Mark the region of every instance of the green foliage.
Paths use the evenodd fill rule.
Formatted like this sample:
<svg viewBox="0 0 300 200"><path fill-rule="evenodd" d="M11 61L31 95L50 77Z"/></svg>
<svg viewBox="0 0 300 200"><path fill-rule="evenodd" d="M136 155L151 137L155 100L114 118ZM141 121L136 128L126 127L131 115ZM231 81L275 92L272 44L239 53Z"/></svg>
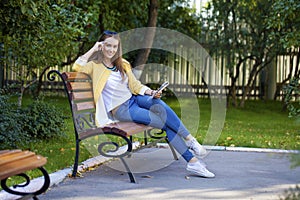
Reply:
<svg viewBox="0 0 300 200"><path fill-rule="evenodd" d="M300 120L300 101L297 97L298 101L293 101L293 96L299 96L300 94L300 78L298 78L294 77L294 78L290 80L290 82L284 89L285 95L285 99L284 99L287 106L287 108L289 111L289 117L292 117L298 119L296 120Z"/></svg>
<svg viewBox="0 0 300 200"><path fill-rule="evenodd" d="M29 135L28 134L23 132L22 121L23 123L23 116L17 108L17 105L9 101L9 97L5 95L0 95L0 145L0 149L12 148L16 148L19 146L23 146L27 144L28 142Z"/></svg>
<svg viewBox="0 0 300 200"><path fill-rule="evenodd" d="M18 62L16 66L17 69L25 65L29 69L55 65L64 61L66 57L75 52L78 51L77 41L83 34L82 29L88 20L90 15L88 14L83 15L83 11L72 4L71 1L54 1L50 0L42 1L36 0L34 1L12 0L2 1L1 4L0 14L1 18L0 22L1 26L0 33L1 40L4 44L4 48L6 59L10 56L16 61Z"/></svg>
<svg viewBox="0 0 300 200"><path fill-rule="evenodd" d="M0 149L25 148L31 142L41 140L45 140L62 136L64 136L65 126L65 118L58 109L55 109L55 107L44 102L39 100L32 102L28 107L24 108L18 108L16 104L11 102L9 96L1 95L0 98L0 108L1 106L0 115Z"/></svg>
<svg viewBox="0 0 300 200"><path fill-rule="evenodd" d="M278 40L278 42L284 46L284 48L299 47L300 45L300 31L299 33L300 25L300 5L299 1L295 0L274 0L273 5L272 4L270 13L271 13L270 17L267 20L267 24L271 31L272 29L272 37Z"/></svg>
<svg viewBox="0 0 300 200"><path fill-rule="evenodd" d="M300 6L299 1L291 0L277 0L273 1L259 0L236 0L226 1L210 0L203 16L203 21L205 25L203 29L205 34L207 47L211 55L223 56L224 60L224 65L228 70L228 74L231 80L231 85L229 95L235 106L237 106L237 99L235 89L238 82L239 74L244 73L242 67L247 66L249 76L245 76L247 80L243 80L245 88L242 95L242 100L239 105L243 108L246 96L250 94L255 82L262 71L269 73L267 67L277 56L290 52L297 54L300 42L300 28L299 24L300 14ZM291 78L292 69L290 73L286 76Z"/></svg>
<svg viewBox="0 0 300 200"><path fill-rule="evenodd" d="M38 70L47 68L53 66L59 65L77 53L79 48L78 41L84 34L83 29L91 16L75 6L71 0L64 1L58 0L30 0L7 0L0 2L0 41L3 48L0 49L3 61L11 71L15 72L17 80L20 84L19 85L20 98L18 104L21 105L22 101L22 96L25 90L32 84L38 80Z"/></svg>
<svg viewBox="0 0 300 200"><path fill-rule="evenodd" d="M200 41L200 35L202 27L202 22L198 13L196 13L196 10L190 7L188 4L189 1L167 0L169 1L161 1L159 5L158 26L161 27L167 28L173 30L175 30L187 35L197 41Z"/></svg>
<svg viewBox="0 0 300 200"><path fill-rule="evenodd" d="M26 109L23 110L23 113L26 118L24 118L24 122L23 131L27 132L32 138L43 139L48 139L53 138L59 136L64 136L64 122L65 118L58 109L57 109L52 105L50 105L42 101L38 100L33 103L34 104L29 105Z"/></svg>
<svg viewBox="0 0 300 200"><path fill-rule="evenodd" d="M299 200L300 198L300 186L298 185L296 185L295 188L291 188L285 191L284 195L282 195L284 196L279 199L281 200Z"/></svg>

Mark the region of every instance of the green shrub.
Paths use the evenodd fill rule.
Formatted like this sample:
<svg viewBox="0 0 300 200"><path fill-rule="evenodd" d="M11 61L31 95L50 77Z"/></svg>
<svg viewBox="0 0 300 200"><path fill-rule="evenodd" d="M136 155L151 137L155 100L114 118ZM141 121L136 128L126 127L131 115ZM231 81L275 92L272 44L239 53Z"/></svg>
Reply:
<svg viewBox="0 0 300 200"><path fill-rule="evenodd" d="M0 149L22 148L26 148L29 143L39 140L45 140L57 137L64 136L65 127L65 118L61 112L52 105L50 105L40 100L33 101L28 107L24 108L18 108L15 103L10 102L8 96L2 95L0 97L0 145Z"/></svg>
<svg viewBox="0 0 300 200"><path fill-rule="evenodd" d="M25 132L22 130L23 124L23 117L19 110L17 109L17 105L13 103L9 102L9 96L4 95L0 95L0 144L0 149L14 148L18 148L20 146L25 146L29 141L30 136Z"/></svg>
<svg viewBox="0 0 300 200"><path fill-rule="evenodd" d="M287 106L287 108L289 112L289 117L293 117L299 120L300 120L300 102L299 98L300 92L300 78L295 77L291 79L289 84L285 87L283 89L284 93L285 91L284 98L285 103ZM292 102L293 97L293 93L296 97L296 101Z"/></svg>
<svg viewBox="0 0 300 200"><path fill-rule="evenodd" d="M299 200L300 198L300 186L298 185L296 185L295 188L291 188L285 191L284 195L285 196L279 199L281 200Z"/></svg>
<svg viewBox="0 0 300 200"><path fill-rule="evenodd" d="M64 136L64 131L65 127L64 122L65 118L58 109L57 109L52 105L50 105L42 101L38 100L36 100L33 104L29 105L26 109L23 110L24 119L23 130L27 132L27 134L31 136L32 138L43 139L48 139L53 138L59 136Z"/></svg>

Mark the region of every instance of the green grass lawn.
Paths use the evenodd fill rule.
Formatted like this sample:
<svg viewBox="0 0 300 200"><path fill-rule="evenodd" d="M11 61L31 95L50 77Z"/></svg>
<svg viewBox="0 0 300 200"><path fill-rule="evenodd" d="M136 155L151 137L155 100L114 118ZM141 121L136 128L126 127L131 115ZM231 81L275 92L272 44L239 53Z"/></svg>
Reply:
<svg viewBox="0 0 300 200"><path fill-rule="evenodd" d="M288 149L300 149L300 123L294 119L288 118L288 114L287 111L283 112L281 102L267 101L247 101L245 107L246 108L235 108L231 107L227 109L225 121L221 134L216 144L220 146L237 146L246 147L265 148ZM211 112L211 104L209 99L199 99L200 117L199 127L196 134L198 141L203 141L210 122ZM186 113L193 113L194 107L189 104L188 99L184 100L188 103L186 105L181 102L181 108L179 107L174 99L167 99L168 104L179 114L181 109L185 109L187 109ZM191 116L190 123L194 125L198 123L192 120L194 116ZM193 125L186 125L192 127L192 126Z"/></svg>
<svg viewBox="0 0 300 200"><path fill-rule="evenodd" d="M288 113L282 111L282 107L280 102L268 101L247 101L244 109L232 108L227 109L224 126L220 136L217 141L216 145L223 146L235 146L248 147L265 148L288 149L300 149L300 124L293 119L288 118ZM52 104L61 109L64 114L70 117L66 120L67 130L66 137L59 139L55 139L47 141L36 142L31 144L28 149L46 157L48 161L45 167L49 173L71 166L73 164L75 151L75 139L72 120L68 102L65 97L47 97L45 101ZM201 117L199 121L193 119L199 119L193 115L194 108L191 104L190 99L181 99L180 107L176 99L169 98L164 100L180 115L182 108L186 111L187 127L196 127L197 133L193 133L201 143L203 141L210 122L211 112L211 103L209 99L199 99L200 113ZM92 156L85 148L83 144L81 147L80 161L85 160ZM24 104L28 103L29 99L25 99ZM34 171L32 177L38 176Z"/></svg>

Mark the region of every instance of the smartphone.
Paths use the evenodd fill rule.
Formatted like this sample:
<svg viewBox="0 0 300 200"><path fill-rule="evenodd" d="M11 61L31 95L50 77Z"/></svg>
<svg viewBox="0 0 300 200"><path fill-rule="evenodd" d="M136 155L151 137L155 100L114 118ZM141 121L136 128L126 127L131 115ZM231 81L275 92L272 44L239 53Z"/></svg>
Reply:
<svg viewBox="0 0 300 200"><path fill-rule="evenodd" d="M169 84L169 82L167 81L163 83L159 88L153 95L154 96L156 96L156 94L166 88Z"/></svg>

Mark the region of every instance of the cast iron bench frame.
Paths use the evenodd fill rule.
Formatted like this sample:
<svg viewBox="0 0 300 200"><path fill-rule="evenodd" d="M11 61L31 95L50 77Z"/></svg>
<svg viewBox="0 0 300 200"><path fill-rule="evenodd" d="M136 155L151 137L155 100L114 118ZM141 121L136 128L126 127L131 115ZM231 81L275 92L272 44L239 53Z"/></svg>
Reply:
<svg viewBox="0 0 300 200"><path fill-rule="evenodd" d="M134 151L133 146L133 135L140 133L144 133L144 141L145 145L141 146L139 149L152 145L159 141L165 140L169 145L175 160L178 160L175 150L162 130L151 133L156 130L149 126L132 122L118 122L103 126L104 127L97 127L95 121L95 109L94 97L91 78L88 74L81 72L65 72L61 73L57 70L51 70L47 75L48 80L53 81L55 80L57 75L59 76L63 83L65 91L67 95L71 110L73 121L76 143L75 158L73 168L72 177L76 177L78 168L79 152L79 147L81 141L90 137L98 135L111 135L120 138L126 142L127 148L126 152L119 154L113 154L119 150L120 146L118 143L112 141L99 143L98 151L103 157L119 158L122 162L127 172L130 179L130 182L135 183L137 182L135 177L128 165L124 157L129 156ZM104 146L113 145L115 149L104 150ZM156 139L155 141L148 144L148 138Z"/></svg>
<svg viewBox="0 0 300 200"><path fill-rule="evenodd" d="M48 172L42 167L47 163L47 159L43 156L37 155L33 152L27 150L23 151L19 149L14 150L0 150L0 174L1 186L3 190L11 194L22 196L22 197L18 199L23 199L21 200L32 198L38 200L37 196L45 192L48 188L50 184L50 178ZM38 190L31 192L24 192L13 190L19 187L25 187L29 185L31 180L30 179L26 172L34 169L38 169L42 172L44 179L44 184ZM11 189L7 184L8 179L14 176L18 176L22 177L27 181L23 184L13 185Z"/></svg>

